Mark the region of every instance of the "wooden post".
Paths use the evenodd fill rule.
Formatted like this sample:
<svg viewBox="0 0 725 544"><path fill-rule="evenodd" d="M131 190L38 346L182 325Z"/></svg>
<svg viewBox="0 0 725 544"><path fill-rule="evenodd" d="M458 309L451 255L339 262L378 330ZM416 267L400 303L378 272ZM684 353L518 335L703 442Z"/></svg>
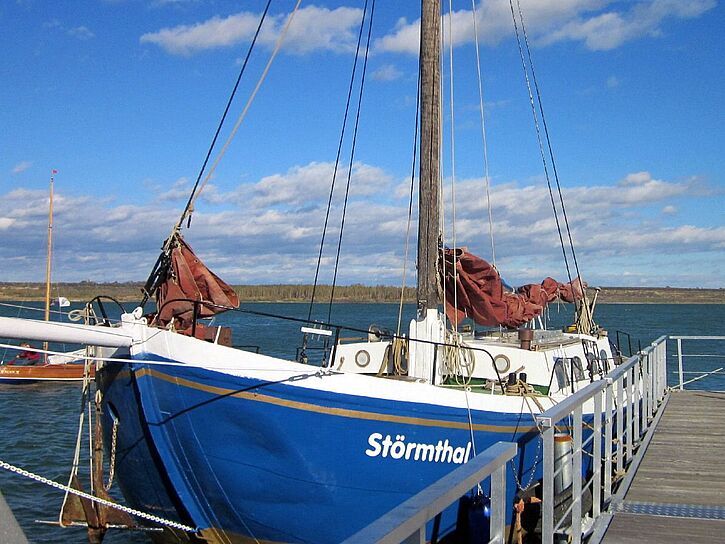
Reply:
<svg viewBox="0 0 725 544"><path fill-rule="evenodd" d="M436 309L438 305L437 265L439 253L439 234L440 230L439 209L440 153L440 39L441 33L440 0L424 0L421 21L420 70L421 129L420 158L418 249L418 281L417 288L418 310L422 316L430 309Z"/></svg>

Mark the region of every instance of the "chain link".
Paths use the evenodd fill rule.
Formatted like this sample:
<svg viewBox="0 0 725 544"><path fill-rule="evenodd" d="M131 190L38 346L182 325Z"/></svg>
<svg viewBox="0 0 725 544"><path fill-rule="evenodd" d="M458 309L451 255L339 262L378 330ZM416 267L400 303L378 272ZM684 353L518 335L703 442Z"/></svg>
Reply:
<svg viewBox="0 0 725 544"><path fill-rule="evenodd" d="M197 529L184 525L180 523L165 519L121 505L72 488L48 479L0 460L0 467L12 472L66 492L88 499L92 501L124 512L143 519L157 523L161 525L193 533L197 532Z"/></svg>
<svg viewBox="0 0 725 544"><path fill-rule="evenodd" d="M106 491L109 491L112 486L114 478L115 472L116 453L117 445L117 439L119 423L119 419L114 417L114 420L112 432L112 439L110 455L109 468L109 478L107 483L104 487Z"/></svg>
<svg viewBox="0 0 725 544"><path fill-rule="evenodd" d="M539 439L537 442L537 449L533 466L531 468L530 473L529 480L526 486L522 486L520 481L518 477L517 471L514 464L514 460L509 461L511 466L514 479L516 485L518 490L525 492L529 490L533 482L536 473L536 469L541 459L540 456L543 440L542 434L539 434Z"/></svg>

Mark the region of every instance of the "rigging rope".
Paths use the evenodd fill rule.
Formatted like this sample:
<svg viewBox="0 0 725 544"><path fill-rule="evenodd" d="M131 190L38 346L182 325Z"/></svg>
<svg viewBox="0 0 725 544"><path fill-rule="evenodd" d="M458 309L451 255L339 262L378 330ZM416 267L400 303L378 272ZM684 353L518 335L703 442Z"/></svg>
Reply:
<svg viewBox="0 0 725 544"><path fill-rule="evenodd" d="M396 333L400 335L404 297L406 285L406 281L412 219L413 200L415 185L415 172L417 156L420 106L421 97L420 84L420 72L418 75L416 94L417 98L416 102L415 125L414 133L413 154L411 169L409 200L404 255L402 277L402 282L397 323Z"/></svg>
<svg viewBox="0 0 725 544"><path fill-rule="evenodd" d="M483 80L481 67L479 39L477 21L476 1L472 0L472 11L476 56L476 64L478 80L479 102L479 108L481 119L481 126L484 164L484 183L488 214L490 242L491 242L492 264L496 269L496 261L492 209L492 204L490 194L490 179L486 129L485 126Z"/></svg>
<svg viewBox="0 0 725 544"><path fill-rule="evenodd" d="M259 79L222 148L207 173L202 183L198 186L198 191L192 193L186 209L172 230L171 235L167 238L162 252L146 285L148 287L159 270L159 267L170 250L175 238L174 234L179 231L184 219L193 210L196 201L208 183L217 167L228 149L267 76L272 64L280 50L290 26L299 8L301 0L297 0L294 9L287 19L285 24L276 42L275 47ZM150 295L149 290L154 290L145 288L142 306Z"/></svg>
<svg viewBox="0 0 725 544"><path fill-rule="evenodd" d="M236 81L231 93L204 160L197 177L186 205L178 221L174 227L173 232L177 231L183 223L185 218L188 216L190 222L193 211L193 204L195 200L195 195L201 179L217 141L218 137L223 126L232 103L248 63L272 1L268 0L248 50ZM164 253L170 249L172 235L164 244ZM143 306L151 294L144 290L143 300L140 305ZM161 256L157 262L150 276L153 277L161 261Z"/></svg>
<svg viewBox="0 0 725 544"><path fill-rule="evenodd" d="M207 153L200 170L186 206L178 223L177 227L181 225L188 213L190 222L196 192L203 174L222 128L231 105L235 96L242 77L246 69L247 65L263 24L266 18L272 0L268 0L242 65L238 76L223 113Z"/></svg>
<svg viewBox="0 0 725 544"><path fill-rule="evenodd" d="M353 88L356 77L357 65L364 27L364 23L367 15L368 1L366 0L361 18L357 44L353 63L353 67L349 85L342 125L336 156L328 199L323 230L318 255L312 293L308 313L308 321L311 320L317 289L322 258L331 209L335 186L346 128Z"/></svg>
<svg viewBox="0 0 725 544"><path fill-rule="evenodd" d="M355 152L365 80L371 37L375 7L375 0L371 4L371 8L365 52L361 78L355 122L352 140L343 207L335 263L333 277L328 308L328 314L327 319L330 321L339 265L340 254L341 250L351 179L354 156Z"/></svg>
<svg viewBox="0 0 725 544"><path fill-rule="evenodd" d="M456 227L456 196L455 189L456 179L455 164L456 160L455 153L455 124L454 101L454 66L453 45L452 22L453 11L452 0L449 0L448 32L449 48L449 90L450 94L449 98L450 114L451 119L450 124L450 137L451 141L450 145L451 161L451 193L452 213L451 226L453 247L457 248ZM455 258L452 264L453 270L453 285L458 285L458 273ZM458 308L458 289L455 287L453 304L454 308ZM458 325L458 314L456 311L453 325L453 329L457 331Z"/></svg>
<svg viewBox="0 0 725 544"><path fill-rule="evenodd" d="M573 261L577 276L581 279L581 274L579 268L567 214L563 199L563 195L555 162L553 150L544 112L541 96L534 68L533 60L520 2L520 0L517 0L517 5L528 58L540 113L553 172L563 216ZM582 288L583 304L581 313L587 315L589 320L591 320L590 309L587 299L586 290Z"/></svg>
<svg viewBox="0 0 725 544"><path fill-rule="evenodd" d="M558 215L553 193L546 157L543 146L536 107L534 100L528 68L524 56L517 22L513 4L513 0L509 0L513 23L523 71L529 96L529 100L531 108L538 145L546 179L550 198L562 250L568 279L571 283L572 278Z"/></svg>

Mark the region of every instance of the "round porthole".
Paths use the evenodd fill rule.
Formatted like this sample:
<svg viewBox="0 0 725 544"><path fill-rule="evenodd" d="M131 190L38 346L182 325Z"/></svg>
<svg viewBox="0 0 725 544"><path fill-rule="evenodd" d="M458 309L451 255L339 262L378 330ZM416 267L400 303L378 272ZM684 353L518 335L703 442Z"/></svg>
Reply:
<svg viewBox="0 0 725 544"><path fill-rule="evenodd" d="M500 374L508 372L510 368L510 360L506 355L500 354L494 358L494 364L496 369Z"/></svg>
<svg viewBox="0 0 725 544"><path fill-rule="evenodd" d="M371 359L369 353L365 350L359 350L355 355L355 360L356 364L360 367L365 367L369 364Z"/></svg>

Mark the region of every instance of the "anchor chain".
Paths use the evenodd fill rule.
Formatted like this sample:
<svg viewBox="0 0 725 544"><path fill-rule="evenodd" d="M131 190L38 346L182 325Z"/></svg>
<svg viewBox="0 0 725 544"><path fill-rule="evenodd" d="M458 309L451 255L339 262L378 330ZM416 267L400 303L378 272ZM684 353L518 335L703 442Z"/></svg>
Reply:
<svg viewBox="0 0 725 544"><path fill-rule="evenodd" d="M108 482L104 485L104 489L108 492L111 488L113 483L115 472L116 453L117 445L117 438L118 432L119 422L118 418L114 418L112 433L112 438L110 454L109 467L109 475Z"/></svg>
<svg viewBox="0 0 725 544"><path fill-rule="evenodd" d="M197 529L171 520L169 520L109 501L56 482L0 460L0 467L9 471L63 491L121 511L126 513L161 525L191 533L197 532Z"/></svg>

